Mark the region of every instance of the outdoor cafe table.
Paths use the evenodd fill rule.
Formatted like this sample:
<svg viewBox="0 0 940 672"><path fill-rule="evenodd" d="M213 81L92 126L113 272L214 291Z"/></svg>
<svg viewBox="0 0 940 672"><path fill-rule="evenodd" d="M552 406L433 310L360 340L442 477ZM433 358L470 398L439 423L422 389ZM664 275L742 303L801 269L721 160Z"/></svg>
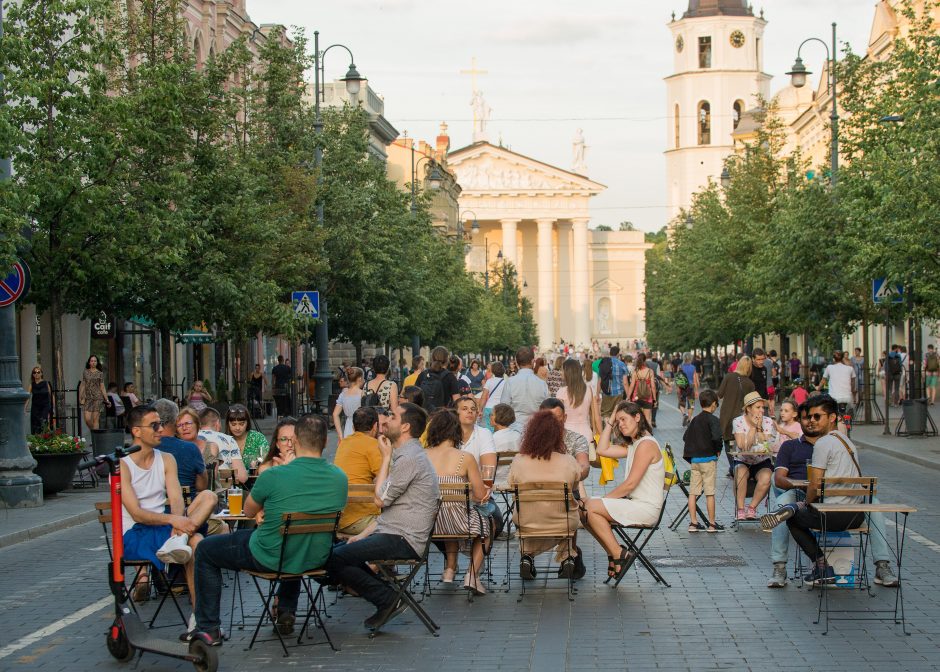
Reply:
<svg viewBox="0 0 940 672"><path fill-rule="evenodd" d="M906 504L888 503L869 503L862 502L847 504L832 504L820 503L811 505L821 514L822 522L821 531L824 554L827 541L827 513L864 513L869 524L869 535L872 530L870 519L871 513L895 514L895 547L894 554L897 566L898 585L896 593L895 605L893 611L864 609L858 610L835 610L838 612L848 614L858 613L867 615L854 617L855 620L886 620L893 619L896 624L900 624L905 635L910 635L906 628L903 595L902 562L908 515L918 510ZM820 599L816 624L823 613L826 613L825 635L828 631L828 622L830 618L830 611L828 601L829 584L823 583L820 592ZM854 618L847 615L843 617L832 617L832 620L850 620ZM903 522L899 523L899 517L903 514ZM877 614L890 614L881 617Z"/></svg>

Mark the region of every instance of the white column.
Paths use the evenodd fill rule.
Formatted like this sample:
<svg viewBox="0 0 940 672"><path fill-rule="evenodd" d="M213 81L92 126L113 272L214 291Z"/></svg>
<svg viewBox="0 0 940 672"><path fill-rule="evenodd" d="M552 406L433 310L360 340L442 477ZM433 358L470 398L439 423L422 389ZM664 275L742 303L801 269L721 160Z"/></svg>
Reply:
<svg viewBox="0 0 940 672"><path fill-rule="evenodd" d="M588 218L572 219L573 239L572 302L572 312L574 319L574 337L576 346L589 346L592 329L590 322L588 265L589 261L588 240Z"/></svg>
<svg viewBox="0 0 940 672"><path fill-rule="evenodd" d="M502 230L502 250L504 260L513 264L516 268L517 272L521 273L521 269L518 268L517 241L517 226L520 220L516 219L500 219Z"/></svg>
<svg viewBox="0 0 940 672"><path fill-rule="evenodd" d="M554 313L554 280L555 272L553 266L552 243L553 219L537 219L537 270L538 296L537 313L539 340L539 345L542 349L550 347L554 339L555 334Z"/></svg>

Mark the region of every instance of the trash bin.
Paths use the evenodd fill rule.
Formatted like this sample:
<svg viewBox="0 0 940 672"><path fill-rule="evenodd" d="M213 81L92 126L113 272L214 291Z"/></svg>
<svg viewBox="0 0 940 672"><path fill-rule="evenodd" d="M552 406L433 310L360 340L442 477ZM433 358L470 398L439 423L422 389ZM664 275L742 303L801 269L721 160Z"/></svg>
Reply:
<svg viewBox="0 0 940 672"><path fill-rule="evenodd" d="M95 456L108 454L114 452L118 447L123 447L124 443L125 433L124 429L111 428L113 429L100 429L92 430L92 451Z"/></svg>
<svg viewBox="0 0 940 672"><path fill-rule="evenodd" d="M924 435L926 431L928 406L926 397L922 399L906 400L902 401L902 411L906 433L909 435Z"/></svg>

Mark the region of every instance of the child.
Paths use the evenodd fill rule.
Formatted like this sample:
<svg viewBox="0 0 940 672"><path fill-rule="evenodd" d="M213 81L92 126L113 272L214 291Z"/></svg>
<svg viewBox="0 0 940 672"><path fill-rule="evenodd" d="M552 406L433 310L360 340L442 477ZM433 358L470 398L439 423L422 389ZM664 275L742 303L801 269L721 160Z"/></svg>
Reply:
<svg viewBox="0 0 940 672"><path fill-rule="evenodd" d="M697 499L702 493L706 495L707 515L712 524L706 530L710 533L723 532L725 528L715 520L715 492L718 457L722 453L723 442L718 418L713 415L718 405L718 398L715 391L707 389L700 392L699 401L702 411L692 419L683 437L684 443L683 458L691 464L691 472L689 502L690 525L688 529L690 533L698 532L706 529L704 525L697 520Z"/></svg>
<svg viewBox="0 0 940 672"><path fill-rule="evenodd" d="M801 378L796 378L793 382L796 386L790 395L798 408L802 404L808 399L809 395L803 385L803 382Z"/></svg>

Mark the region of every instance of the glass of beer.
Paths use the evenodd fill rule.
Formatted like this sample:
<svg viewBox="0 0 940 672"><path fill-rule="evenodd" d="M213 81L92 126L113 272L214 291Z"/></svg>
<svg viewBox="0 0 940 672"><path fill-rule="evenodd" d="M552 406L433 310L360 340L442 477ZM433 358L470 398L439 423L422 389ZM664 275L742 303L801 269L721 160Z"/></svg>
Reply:
<svg viewBox="0 0 940 672"><path fill-rule="evenodd" d="M242 516L243 500L243 493L241 489L237 487L234 487L228 490L228 502L229 514L233 516Z"/></svg>
<svg viewBox="0 0 940 672"><path fill-rule="evenodd" d="M482 477L483 481L487 488L492 488L494 483L496 470L496 465L482 465Z"/></svg>

